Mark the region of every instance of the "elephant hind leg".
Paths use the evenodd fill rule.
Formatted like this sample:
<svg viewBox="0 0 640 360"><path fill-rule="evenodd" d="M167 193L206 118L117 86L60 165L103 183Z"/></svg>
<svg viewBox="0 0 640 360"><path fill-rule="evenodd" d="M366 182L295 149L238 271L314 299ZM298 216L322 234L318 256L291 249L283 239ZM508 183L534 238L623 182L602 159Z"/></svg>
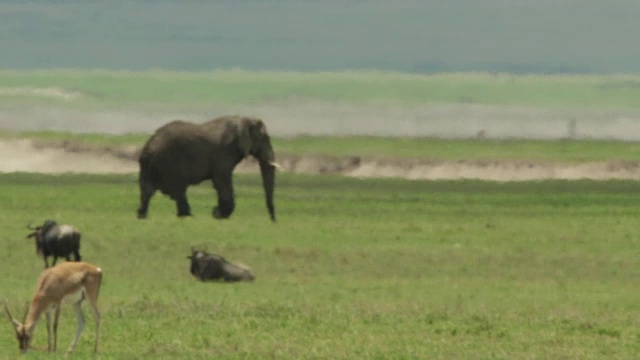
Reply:
<svg viewBox="0 0 640 360"><path fill-rule="evenodd" d="M149 204L151 198L157 190L156 186L152 184L141 179L139 183L140 191L140 205L137 211L137 216L139 219L143 219L147 217L147 215Z"/></svg>
<svg viewBox="0 0 640 360"><path fill-rule="evenodd" d="M177 215L178 217L182 217L191 216L191 213L190 206L187 199L186 192L187 191L184 191L170 196L175 201L177 210Z"/></svg>
<svg viewBox="0 0 640 360"><path fill-rule="evenodd" d="M235 208L235 205L232 199L230 202L220 200L219 205L214 208L213 210L213 214L214 218L221 219L225 219L230 217L233 212Z"/></svg>
<svg viewBox="0 0 640 360"><path fill-rule="evenodd" d="M235 208L234 193L232 182L231 175L224 177L214 178L213 184L218 196L218 206L214 207L213 213L214 218L219 219L225 219L230 217L233 212Z"/></svg>

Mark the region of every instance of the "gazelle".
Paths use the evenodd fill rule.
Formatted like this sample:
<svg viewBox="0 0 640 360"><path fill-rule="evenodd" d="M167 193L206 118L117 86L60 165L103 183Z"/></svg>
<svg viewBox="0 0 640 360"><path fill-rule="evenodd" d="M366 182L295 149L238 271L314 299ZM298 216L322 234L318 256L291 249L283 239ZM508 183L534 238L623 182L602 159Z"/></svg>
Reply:
<svg viewBox="0 0 640 360"><path fill-rule="evenodd" d="M97 305L102 276L102 270L94 265L84 262L66 262L47 269L41 275L38 281L33 299L22 323L16 320L11 314L5 304L5 309L14 327L21 351L26 352L30 346L34 330L43 311L46 315L48 338L48 351L56 351L58 322L62 302L71 302L74 306L78 322L76 335L71 344L68 351L73 351L85 325L84 316L81 307L82 301L87 298L92 308L95 321L95 344L94 351L98 352L100 316ZM53 325L53 347L51 341L50 311L55 311Z"/></svg>

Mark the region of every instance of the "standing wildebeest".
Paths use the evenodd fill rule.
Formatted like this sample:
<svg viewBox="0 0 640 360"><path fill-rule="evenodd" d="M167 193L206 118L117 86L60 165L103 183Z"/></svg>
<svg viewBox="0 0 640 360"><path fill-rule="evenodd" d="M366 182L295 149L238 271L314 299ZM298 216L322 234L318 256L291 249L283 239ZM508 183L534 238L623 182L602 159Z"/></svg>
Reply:
<svg viewBox="0 0 640 360"><path fill-rule="evenodd" d="M150 199L157 189L175 201L178 216L190 216L191 212L186 193L188 186L200 183L205 180L211 180L218 196L218 205L213 210L213 217L220 219L227 218L233 213L235 206L232 173L238 163L250 155L256 158L260 166L267 207L272 221L276 221L273 197L276 164L274 152L265 126L261 119L236 116L225 116L200 124L196 124L178 120L169 123L157 129L144 146L139 157L140 170L139 175L140 205L137 211L138 218L146 218Z"/></svg>
<svg viewBox="0 0 640 360"><path fill-rule="evenodd" d="M205 251L192 249L192 255L187 257L191 260L190 272L200 281L205 281L209 280L213 281L222 279L227 282L246 281L252 281L256 278L252 273L250 268L243 264L230 262L220 255L210 254Z"/></svg>
<svg viewBox="0 0 640 360"><path fill-rule="evenodd" d="M52 220L46 220L43 225L34 228L29 225L26 227L30 230L35 230L26 238L35 237L36 241L36 253L40 255L44 258L45 268L49 268L48 261L48 257L53 255L53 261L52 266L55 266L58 257L63 257L70 262L70 256L73 252L74 257L74 261L81 261L81 257L79 252L81 235L79 231L74 227L70 225L59 224Z"/></svg>

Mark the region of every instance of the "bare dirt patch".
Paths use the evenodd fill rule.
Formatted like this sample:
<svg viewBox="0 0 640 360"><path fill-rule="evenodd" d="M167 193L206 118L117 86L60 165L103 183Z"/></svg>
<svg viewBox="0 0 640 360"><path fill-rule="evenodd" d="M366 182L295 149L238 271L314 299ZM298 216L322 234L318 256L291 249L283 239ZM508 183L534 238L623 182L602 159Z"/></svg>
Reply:
<svg viewBox="0 0 640 360"><path fill-rule="evenodd" d="M86 146L82 147L66 142L57 143L51 142L41 142L25 139L0 141L0 172L25 172L48 173L130 173L138 170L136 162L129 156L123 156L114 151Z"/></svg>
<svg viewBox="0 0 640 360"><path fill-rule="evenodd" d="M72 101L84 95L79 92L57 87L38 88L36 87L0 87L0 95L9 96L22 96L37 97L58 99L68 101Z"/></svg>
<svg viewBox="0 0 640 360"><path fill-rule="evenodd" d="M514 161L433 161L420 159L311 156L300 156L288 154L280 154L278 160L285 172L312 174L339 174L352 177L392 177L419 180L466 179L478 179L496 181L515 181L553 179L592 179L596 180L615 179L640 179L640 162L609 161L572 164L552 162ZM92 145L70 141L47 141L23 139L0 140L0 172L75 173L135 173L139 170L137 162L139 147L109 147ZM245 173L259 172L255 161L247 160L238 166L237 171Z"/></svg>

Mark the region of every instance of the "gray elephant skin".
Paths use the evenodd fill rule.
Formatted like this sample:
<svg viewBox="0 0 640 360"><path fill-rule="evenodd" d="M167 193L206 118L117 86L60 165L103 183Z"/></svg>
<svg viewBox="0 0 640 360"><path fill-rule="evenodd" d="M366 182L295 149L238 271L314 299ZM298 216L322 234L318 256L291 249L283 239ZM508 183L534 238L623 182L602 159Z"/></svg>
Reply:
<svg viewBox="0 0 640 360"><path fill-rule="evenodd" d="M146 218L150 199L158 189L175 201L179 217L190 216L191 212L186 193L188 186L200 183L205 180L211 180L217 193L218 205L213 208L213 216L218 219L228 218L233 212L235 207L234 192L232 181L232 174L237 164L250 155L257 159L260 167L267 208L272 222L276 220L273 198L275 182L275 171L278 166L275 162L275 156L266 127L262 120L256 118L235 116L223 116L201 124L197 124L180 120L173 121L157 129L144 146L139 157L140 170L139 175L140 205L137 211L138 218Z"/></svg>

